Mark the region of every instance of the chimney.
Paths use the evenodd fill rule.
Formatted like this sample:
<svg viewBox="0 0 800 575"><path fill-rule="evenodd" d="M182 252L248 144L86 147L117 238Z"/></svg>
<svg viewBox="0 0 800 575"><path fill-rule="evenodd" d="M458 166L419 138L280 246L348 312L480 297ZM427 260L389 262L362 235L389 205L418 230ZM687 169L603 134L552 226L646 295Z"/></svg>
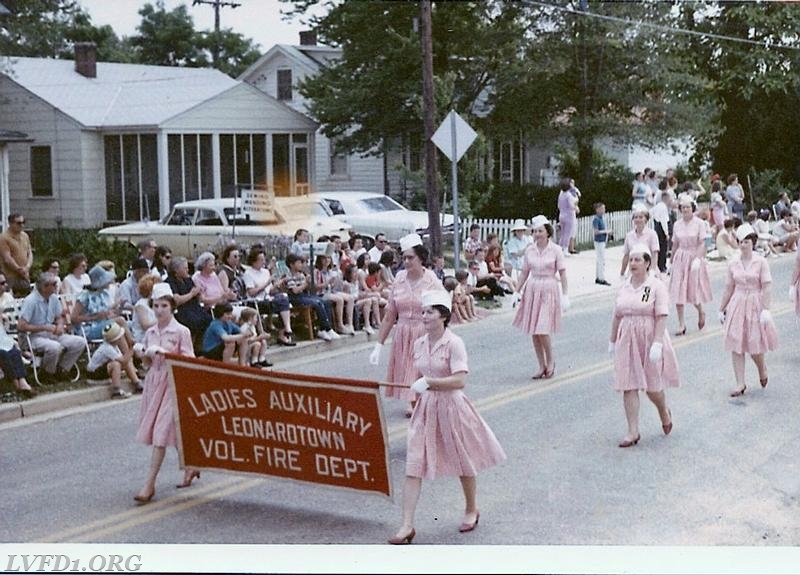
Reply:
<svg viewBox="0 0 800 575"><path fill-rule="evenodd" d="M96 44L92 42L77 42L74 44L75 58L75 71L88 78L96 78Z"/></svg>
<svg viewBox="0 0 800 575"><path fill-rule="evenodd" d="M315 46L317 43L317 34L315 30L309 30L305 31L300 31L299 33L301 46Z"/></svg>

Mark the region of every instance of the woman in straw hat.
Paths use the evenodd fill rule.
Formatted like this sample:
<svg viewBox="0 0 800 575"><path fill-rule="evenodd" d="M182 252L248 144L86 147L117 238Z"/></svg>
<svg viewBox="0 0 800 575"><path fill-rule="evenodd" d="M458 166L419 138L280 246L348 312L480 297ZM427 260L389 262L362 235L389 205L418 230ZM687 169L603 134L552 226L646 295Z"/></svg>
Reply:
<svg viewBox="0 0 800 575"><path fill-rule="evenodd" d="M729 263L724 293L720 303L720 319L723 323L724 343L726 350L731 352L736 383L736 387L730 394L731 398L743 395L746 389L745 376L745 354L749 354L757 366L761 388L767 387L768 378L764 355L768 351L777 349L778 341L777 332L769 309L771 304L771 273L766 259L753 251L759 236L750 224L745 223L738 228L736 233L740 246L740 258Z"/></svg>
<svg viewBox="0 0 800 575"><path fill-rule="evenodd" d="M414 341L424 334L425 329L422 322L421 294L426 291L437 289L444 291L444 287L432 270L427 268L429 254L418 234L410 234L400 239L404 269L397 273L377 336L378 341L369 357L370 365L379 365L382 347L394 327L392 352L389 358L387 379L391 382L402 384L407 387L389 387L386 391L387 397L409 401L411 405L405 416L411 416L417 396L410 388L415 378L415 372L412 353Z"/></svg>
<svg viewBox="0 0 800 575"><path fill-rule="evenodd" d="M143 504L150 502L154 496L156 480L165 456L167 446L177 446L177 440L174 419L174 407L168 384L168 371L163 353L170 353L194 357L191 335L186 327L177 322L173 315L176 306L171 287L166 283L158 283L153 287L152 304L157 323L146 331L143 342L136 345L137 353L150 365L145 378L143 395L139 415L139 426L136 438L139 442L153 446L150 468L144 485L134 498L138 503ZM187 467L184 471L184 480L176 487L188 487L194 478L200 478L199 471Z"/></svg>
<svg viewBox="0 0 800 575"><path fill-rule="evenodd" d="M645 205L637 205L633 210L632 219L634 227L631 231L626 234L623 249L623 258L620 272L620 276L624 277L627 271L630 251L634 245L641 244L647 245L653 261L658 261L659 247L659 243L658 236L654 229L647 227L650 216L649 211Z"/></svg>
<svg viewBox="0 0 800 575"><path fill-rule="evenodd" d="M669 305L668 290L661 280L648 274L653 261L648 245L636 243L629 252L630 276L620 289L615 304L608 351L613 355L615 376L614 389L623 393L623 402L629 431L618 447L626 448L637 444L640 440L639 423L639 391L644 391L657 408L662 424L663 434L668 435L672 429L672 415L666 404L665 387L679 387L678 363L666 327Z"/></svg>
<svg viewBox="0 0 800 575"><path fill-rule="evenodd" d="M504 247L506 262L512 267L512 278L516 280L521 272L524 255L526 249L531 242L531 237L525 233L529 229L523 219L516 219L510 229L512 236L506 240Z"/></svg>
<svg viewBox="0 0 800 575"><path fill-rule="evenodd" d="M560 329L561 315L569 306L569 299L567 295L567 281L563 251L552 242L553 229L544 215L537 215L531 222L534 241L526 250L521 274L517 284L517 293L521 293L521 299L512 325L531 335L540 370L532 379L550 379L554 374L555 366L550 335Z"/></svg>
<svg viewBox="0 0 800 575"><path fill-rule="evenodd" d="M413 343L413 369L416 379L411 388L421 395L410 422L407 443L406 477L403 490L403 523L395 535L387 541L392 544L410 544L415 536L414 517L423 479L432 479L443 476L459 476L465 499L465 514L458 532L465 533L474 530L480 519L476 498L476 476L478 472L502 462L507 457L491 430L462 391L468 371L468 359L463 341L447 328L451 314L451 297L446 291L436 290L423 293L421 297L422 317L425 334Z"/></svg>
<svg viewBox="0 0 800 575"><path fill-rule="evenodd" d="M694 215L695 205L688 197L683 197L679 200L680 218L674 223L672 241L672 264L669 288L671 301L676 305L679 327L675 335L680 336L686 333L684 310L686 303L694 305L698 312L698 329L703 330L706 320L703 304L712 301L709 274L705 258L706 252L705 242L706 230L705 222Z"/></svg>

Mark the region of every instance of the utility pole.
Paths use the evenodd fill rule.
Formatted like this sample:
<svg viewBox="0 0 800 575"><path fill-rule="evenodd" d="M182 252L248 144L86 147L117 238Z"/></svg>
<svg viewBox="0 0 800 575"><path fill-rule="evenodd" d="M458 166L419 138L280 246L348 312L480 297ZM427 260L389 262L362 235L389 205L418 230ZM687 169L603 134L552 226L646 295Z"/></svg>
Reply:
<svg viewBox="0 0 800 575"><path fill-rule="evenodd" d="M440 223L440 205L437 187L437 165L436 146L431 139L435 131L434 123L436 114L433 82L432 27L431 0L420 0L420 27L422 51L423 97L424 132L425 136L425 182L431 255L442 255L442 239Z"/></svg>
<svg viewBox="0 0 800 575"><path fill-rule="evenodd" d="M214 33L215 31L214 45L212 49L212 55L213 67L219 69L218 65L220 52L219 36L220 30L220 7L228 7L235 8L241 6L241 3L224 0L193 0L192 6L205 4L213 6L215 13L215 22Z"/></svg>

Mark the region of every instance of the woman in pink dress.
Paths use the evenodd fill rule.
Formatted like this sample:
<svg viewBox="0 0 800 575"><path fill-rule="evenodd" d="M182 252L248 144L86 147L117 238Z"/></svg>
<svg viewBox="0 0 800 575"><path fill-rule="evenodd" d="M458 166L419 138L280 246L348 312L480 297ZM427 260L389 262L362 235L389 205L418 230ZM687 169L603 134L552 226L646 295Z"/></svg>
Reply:
<svg viewBox="0 0 800 575"><path fill-rule="evenodd" d="M672 245L672 264L669 291L670 298L676 306L679 326L676 336L685 335L686 331L684 308L687 303L695 306L698 312L698 329L702 330L705 325L706 319L702 305L712 300L709 275L705 258L706 252L705 242L706 226L702 220L694 215L695 205L689 198L682 198L679 203L681 218L676 221L673 228Z"/></svg>
<svg viewBox="0 0 800 575"><path fill-rule="evenodd" d="M736 383L736 387L730 394L731 398L743 395L746 389L745 376L745 354L749 354L757 367L761 388L767 387L768 379L764 356L765 352L777 349L778 343L777 332L770 311L772 278L766 259L753 251L759 236L751 225L746 223L737 228L736 234L739 241L741 254L739 259L729 263L725 288L720 305L720 319L723 323L725 350L731 352Z"/></svg>
<svg viewBox="0 0 800 575"><path fill-rule="evenodd" d="M630 251L633 246L639 244L647 245L650 251L653 260L658 262L659 246L658 236L655 230L647 227L650 216L648 209L643 206L637 206L633 211L632 220L635 228L626 234L623 249L623 258L620 272L620 276L624 277L627 271Z"/></svg>
<svg viewBox="0 0 800 575"><path fill-rule="evenodd" d="M426 334L415 341L413 347L413 370L416 378L411 388L421 395L410 422L407 443L406 476L403 491L403 524L394 536L387 541L392 544L409 544L415 536L414 517L423 479L433 479L443 476L459 476L465 499L465 513L459 532L463 533L473 531L480 520L476 499L476 476L478 472L504 461L506 456L494 434L462 391L468 371L467 355L463 341L447 328L451 314L451 299L447 291L435 290L422 294L422 320Z"/></svg>
<svg viewBox="0 0 800 575"><path fill-rule="evenodd" d="M634 446L640 441L639 422L639 391L644 391L657 408L665 435L669 434L673 428L671 412L666 404L665 387L679 387L679 379L677 359L666 328L669 305L668 290L660 279L649 274L652 259L648 247L640 243L630 250L630 277L620 289L616 299L608 352L613 353L615 378L614 389L623 392L623 399L628 428L628 433L618 445L624 448Z"/></svg>
<svg viewBox="0 0 800 575"><path fill-rule="evenodd" d="M523 266L517 285L517 293L521 293L521 300L512 324L531 336L534 350L541 370L531 379L548 379L554 376L555 366L550 335L560 329L561 315L569 306L564 256L561 248L550 241L554 231L545 216L539 215L532 220L533 242L526 249L523 259Z"/></svg>
<svg viewBox="0 0 800 575"><path fill-rule="evenodd" d="M789 292L790 298L794 303L795 307L795 312L798 317L800 317L800 250L798 250L795 260L795 265L792 278Z"/></svg>
<svg viewBox="0 0 800 575"><path fill-rule="evenodd" d="M165 456L167 446L176 446L177 442L174 420L174 409L173 402L168 386L168 372L163 353L170 353L194 357L191 335L188 329L174 319L173 314L176 306L171 288L165 282L154 285L152 296L156 323L146 331L143 342L137 345L139 355L143 357L144 361L151 364L144 381L144 388L139 416L140 422L136 438L139 442L153 446L153 450L149 472L144 485L134 498L139 504L149 503L154 495L156 479ZM188 487L194 478L200 476L199 471L186 467L184 474L184 481L176 487Z"/></svg>
<svg viewBox="0 0 800 575"><path fill-rule="evenodd" d="M428 250L423 246L420 236L416 234L410 234L401 238L400 245L404 269L397 273L377 336L378 340L369 358L370 365L379 365L382 347L394 327L392 350L389 359L387 381L402 384L407 388L391 387L386 390L386 397L410 401L411 405L405 416L410 417L416 401L416 394L409 389L415 378L412 354L413 342L424 333L422 318L421 294L425 291L437 289L444 291L442 283L431 270L426 268L428 257Z"/></svg>

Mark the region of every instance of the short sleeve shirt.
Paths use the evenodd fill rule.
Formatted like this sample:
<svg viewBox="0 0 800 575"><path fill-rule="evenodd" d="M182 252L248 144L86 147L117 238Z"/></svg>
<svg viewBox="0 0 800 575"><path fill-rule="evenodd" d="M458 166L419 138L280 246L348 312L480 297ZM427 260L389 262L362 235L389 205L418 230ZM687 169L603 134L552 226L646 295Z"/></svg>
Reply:
<svg viewBox="0 0 800 575"><path fill-rule="evenodd" d="M659 279L653 276L649 276L639 287L634 287L629 278L620 289L616 299L614 312L616 317L633 316L667 316L669 312L669 293L665 284Z"/></svg>
<svg viewBox="0 0 800 575"><path fill-rule="evenodd" d="M429 340L429 335L427 334L415 340L413 348L413 359L416 370L424 376L437 377L446 377L458 372L469 372L467 352L463 340L446 328L443 334L434 344L430 345Z"/></svg>

